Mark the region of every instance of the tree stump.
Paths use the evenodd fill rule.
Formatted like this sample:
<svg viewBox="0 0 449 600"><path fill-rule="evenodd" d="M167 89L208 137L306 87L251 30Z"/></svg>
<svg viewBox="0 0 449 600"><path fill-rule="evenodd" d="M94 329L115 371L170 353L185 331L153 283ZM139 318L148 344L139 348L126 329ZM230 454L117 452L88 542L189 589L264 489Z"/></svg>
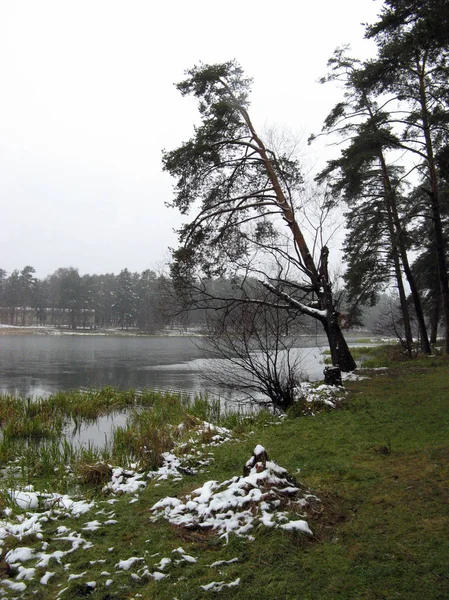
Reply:
<svg viewBox="0 0 449 600"><path fill-rule="evenodd" d="M266 468L266 463L268 460L268 456L266 451L261 445L257 445L253 452L252 457L248 460L243 469L243 475L244 477L248 476L252 468L256 465L257 472L260 472Z"/></svg>
<svg viewBox="0 0 449 600"><path fill-rule="evenodd" d="M341 372L340 368L335 366L325 367L324 371L324 381L326 385L337 386L342 386Z"/></svg>

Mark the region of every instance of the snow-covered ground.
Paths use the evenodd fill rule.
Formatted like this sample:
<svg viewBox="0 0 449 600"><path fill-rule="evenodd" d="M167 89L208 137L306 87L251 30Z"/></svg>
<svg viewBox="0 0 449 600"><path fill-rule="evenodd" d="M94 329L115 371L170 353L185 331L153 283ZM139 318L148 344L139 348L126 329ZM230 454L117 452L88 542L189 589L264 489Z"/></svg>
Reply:
<svg viewBox="0 0 449 600"><path fill-rule="evenodd" d="M114 584L114 576L129 570L131 579L151 578L158 580L165 578L163 571L169 563L175 566L183 562L196 562L196 558L190 556L180 548L173 551L179 555L175 558L154 560L150 561L151 557L125 557L114 565L114 571L101 572L101 581L94 581L89 570L78 574L71 570L72 553L85 551L93 547L96 531L100 535L103 527L112 527L119 522L114 506L119 497L128 496L129 505L139 501L139 495L151 480L158 482L168 480L178 481L188 473L192 474L209 465L212 459L208 450L233 438L229 430L203 421L196 429L189 442L192 446L191 452L186 454L183 450L181 457L169 452L163 453L163 465L158 470L145 473L132 468L111 467L110 479L103 489L104 499L92 501L63 494L36 491L31 485L18 489L5 489L4 494L8 507L4 509L0 524L0 551L11 574L0 581L0 597L27 597L29 587L46 586L56 573L46 568L55 562L63 566L67 584L76 579L81 580L89 588L108 587ZM39 548L18 544L12 550L4 551L4 546L12 537L20 541L30 535L42 541ZM201 435L207 431L211 439L209 444L200 443ZM60 520L61 524L48 542L49 533ZM95 563L107 562L107 555L102 559L96 560ZM63 596L66 587L59 590L58 596ZM196 469L189 466L195 461ZM87 514L93 516L86 521ZM89 531L89 541L85 538ZM181 442L177 449L182 450Z"/></svg>
<svg viewBox="0 0 449 600"><path fill-rule="evenodd" d="M313 501L319 501L316 497L298 487L294 479L286 470L275 463L266 459L266 450L258 444L253 452L253 460L247 461L248 473L245 477L236 476L223 482L209 481L188 495L182 500L175 497L165 497L151 508L155 514L153 520L163 517L173 524L193 529L212 530L227 542L231 533L253 539L253 534L258 527L274 527L286 530L296 530L313 535L305 519L290 518L289 513L301 513Z"/></svg>
<svg viewBox="0 0 449 600"><path fill-rule="evenodd" d="M134 580L151 579L159 581L169 576L174 577L178 566L184 563L196 563L200 558L188 554L182 547L174 548L169 556L151 555L129 556L123 551L123 557L111 567L108 555L91 562L92 568L76 573L71 566L74 553L83 553L95 545L95 533L118 524L118 517L114 508L118 495L130 495L129 503L138 502L141 490L147 486L148 477L135 471L115 468L105 490L111 496L104 500L88 501L84 499L74 499L67 495L35 491L31 485L19 490L6 490L11 502L23 512L7 508L0 523L0 549L9 537L19 540L18 545L5 553L4 560L14 574L0 580L0 595L4 597L27 597L27 589L48 585L55 572L50 569L59 563L63 568L67 585L74 580L79 580L91 589L113 586L114 580L125 572ZM257 444L252 460L248 461L249 474L244 477L236 476L224 482L208 481L182 501L171 497L163 498L151 508L150 522L162 517L177 525L188 528L194 526L213 529L225 541L231 533L253 539L260 527L276 527L282 530L296 530L308 535L313 533L301 514L312 503L320 501L297 484L287 471L272 461L267 460L264 448ZM180 460L167 452L163 467L150 476L157 479L182 477ZM231 581L213 581L200 587L205 591L217 592L225 588L240 585L240 577ZM31 534L41 541L40 545L31 547L19 542ZM208 566L213 570L239 561L238 556L226 561L218 561ZM58 597L63 595L69 585L59 588ZM56 529L49 542L47 529ZM98 564L108 566L99 574ZM91 579L94 571L97 579Z"/></svg>
<svg viewBox="0 0 449 600"><path fill-rule="evenodd" d="M73 556L93 548L104 530L118 525L120 517L113 506L118 502L136 503L150 482L156 487L165 481L179 481L188 474L200 473L212 462L210 448L234 440L231 431L201 421L189 441L177 444L172 452L163 453L163 464L158 470L147 473L138 471L136 466L127 469L110 465L110 477L100 498L94 500L46 491L37 491L30 485L20 489L5 489L4 493L7 503L0 520L0 552L10 572L0 582L0 597L25 597L38 587L51 585L56 565L59 572L63 569L66 585L58 584L57 596L62 598L73 580L78 580L90 590L114 587L114 581L125 574L133 580L151 579L161 581L168 577L175 578L177 566L197 562L199 557L190 555L181 547L173 548L169 556L145 554L139 557L124 551L119 560L111 565L112 546L104 556L93 561L91 567L76 573L72 566ZM297 531L308 536L314 535L307 521L307 515L320 501L281 466L269 459L264 448L258 443L244 469L244 475L236 475L224 481L210 480L184 497L165 496L153 505L148 514L148 524L163 519L178 527L210 531L226 543L232 534L251 540L264 528L275 528L281 531ZM345 390L304 384L300 394L313 406L321 402L332 408L344 399ZM227 581L215 577L212 571L210 583L201 586L204 592L214 592L240 585L240 578ZM238 556L207 565L219 575L221 565L238 562ZM38 543L31 546L21 542L32 534ZM201 441L206 431L210 440L207 445ZM100 572L98 564L107 565ZM18 541L11 546L10 538Z"/></svg>

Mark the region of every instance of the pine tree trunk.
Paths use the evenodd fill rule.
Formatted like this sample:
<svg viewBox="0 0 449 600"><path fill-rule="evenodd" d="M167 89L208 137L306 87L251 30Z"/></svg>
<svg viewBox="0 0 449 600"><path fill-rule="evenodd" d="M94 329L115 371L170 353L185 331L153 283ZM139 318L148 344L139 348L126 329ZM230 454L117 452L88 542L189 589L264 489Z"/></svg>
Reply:
<svg viewBox="0 0 449 600"><path fill-rule="evenodd" d="M433 345L437 343L438 327L439 320L440 314L439 315L440 309L440 303L438 297L434 300L432 308L430 312L430 326L431 336L430 341Z"/></svg>
<svg viewBox="0 0 449 600"><path fill-rule="evenodd" d="M413 349L413 339L410 320L409 309L403 281L400 262L396 242L396 238L393 219L392 215L391 206L389 199L390 194L386 193L388 222L389 233L390 235L391 250L399 296L405 336L405 343L408 354L411 358Z"/></svg>
<svg viewBox="0 0 449 600"><path fill-rule="evenodd" d="M438 190L438 179L433 148L433 144L430 131L430 122L427 104L427 98L425 84L425 71L424 64L421 71L419 63L418 65L420 92L421 118L425 141L427 160L428 173L430 184L429 196L434 230L438 269L442 307L444 321L445 343L445 350L449 355L449 280L447 270L446 247L442 224L440 201Z"/></svg>
<svg viewBox="0 0 449 600"><path fill-rule="evenodd" d="M390 233L392 246L395 256L395 269L398 282L402 280L400 269L400 265L396 263L400 256L404 270L411 292L419 329L421 336L421 348L424 353L430 354L431 350L420 296L409 264L403 229L398 212L395 191L392 186L383 152L381 151L379 155L384 180L385 196L390 226ZM408 307L406 307L405 312L403 307L403 316L406 314L409 330L410 342L407 335L407 327L404 320L407 344L410 354L412 347L412 337L409 316ZM400 288L401 304L402 308L403 302Z"/></svg>
<svg viewBox="0 0 449 600"><path fill-rule="evenodd" d="M320 265L318 269L294 214L294 210L285 196L277 174L264 145L256 132L245 108L241 107L240 111L257 146L259 155L263 162L269 179L273 187L277 205L281 210L287 225L291 230L296 250L303 264L306 273L318 297L320 309L326 311L327 317L319 319L323 324L329 343L333 365L345 372L350 372L357 367L342 333L338 321L338 313L334 306L327 265L329 251L327 247L323 246L321 253Z"/></svg>
<svg viewBox="0 0 449 600"><path fill-rule="evenodd" d="M327 258L328 252L326 247L322 248L320 273L323 284L322 291L319 298L319 303L322 309L326 310L327 316L322 322L327 336L332 360L332 365L339 368L343 372L350 372L356 369L357 366L353 358L349 348L341 330L338 319L339 314L334 305L332 292L327 270Z"/></svg>
<svg viewBox="0 0 449 600"><path fill-rule="evenodd" d="M335 367L339 367L342 372L350 372L356 369L357 366L353 358L349 348L340 328L338 321L338 313L334 310L333 312L327 320L323 321L323 325L327 336L331 354L332 364Z"/></svg>
<svg viewBox="0 0 449 600"><path fill-rule="evenodd" d="M414 304L415 311L421 337L421 350L426 354L431 354L431 348L424 316L421 300L414 276L408 262L408 258L405 253L406 260L403 259L403 265L405 274L410 287L411 292Z"/></svg>

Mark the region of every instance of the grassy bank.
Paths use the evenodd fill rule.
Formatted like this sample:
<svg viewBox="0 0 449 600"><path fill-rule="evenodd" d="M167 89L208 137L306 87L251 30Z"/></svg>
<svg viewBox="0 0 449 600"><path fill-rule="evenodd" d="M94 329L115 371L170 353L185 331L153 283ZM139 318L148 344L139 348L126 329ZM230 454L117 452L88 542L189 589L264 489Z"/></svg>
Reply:
<svg viewBox="0 0 449 600"><path fill-rule="evenodd" d="M387 370L362 371L368 378L346 384L350 391L342 409L278 421L265 414L247 419L208 413L204 403L189 407L181 397L165 412L158 400L149 401L144 417L129 422L128 431L118 435L116 455L111 447L106 455L60 456L60 443L54 459L58 472L51 472L52 457L47 458L47 470L32 469L33 457L3 456L3 489L0 506L3 512L0 536L3 542L2 587L7 597L70 598L90 595L94 598L194 599L207 597L216 588L220 598L265 599L387 599L441 599L449 597L449 362L443 357L396 363L390 355ZM257 443L263 445L271 458L297 478L302 500L309 489L321 502L282 501L289 519L305 518L314 536L299 531L266 526L256 519L249 533L254 540L230 534L227 542L213 530L199 526L188 529L157 517L152 507L167 496L187 502L186 496L209 480L221 482L239 475ZM166 440L152 456L181 456L181 465L145 461L139 450L153 439ZM61 400L53 405L53 413L63 420L72 403ZM232 431L205 426L203 420L219 420ZM111 470L121 459L129 471ZM369 360L386 361L386 357L371 356ZM22 502L27 492L30 501L26 507ZM256 514L256 501L248 506ZM72 505L61 495L70 494ZM46 447L57 447L54 439Z"/></svg>

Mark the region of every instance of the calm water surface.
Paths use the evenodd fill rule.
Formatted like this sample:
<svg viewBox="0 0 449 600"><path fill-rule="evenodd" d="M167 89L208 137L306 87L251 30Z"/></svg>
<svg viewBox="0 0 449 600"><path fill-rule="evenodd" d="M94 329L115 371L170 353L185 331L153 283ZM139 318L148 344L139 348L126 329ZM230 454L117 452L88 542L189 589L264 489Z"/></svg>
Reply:
<svg viewBox="0 0 449 600"><path fill-rule="evenodd" d="M0 392L21 395L26 397L47 396L61 390L99 388L110 386L122 389L134 388L138 390L146 388L181 391L193 394L206 391L210 397L219 397L221 402L235 404L241 400L240 394L213 387L205 381L204 372L214 364L206 349L201 348L201 338L156 336L54 335L6 335L0 335ZM101 446L111 438L112 428L126 425L127 411L101 417L94 422L83 422L79 429L68 428L64 436L74 444ZM312 381L322 379L322 353L326 340L313 337L301 339L301 347L294 350L300 358L300 367ZM224 368L235 368L227 360Z"/></svg>
<svg viewBox="0 0 449 600"><path fill-rule="evenodd" d="M167 390L182 390L191 393L207 391L219 395L220 390L208 386L202 375L203 370L212 364L207 351L201 347L201 339L182 336L147 336L57 335L25 335L0 335L0 391L27 396L47 396L60 390L99 388L109 386L125 389L133 388L138 389L151 388ZM316 338L303 339L306 347L297 350L301 355L301 367L307 371L311 380L321 379L323 367L320 361L321 349L316 347Z"/></svg>

